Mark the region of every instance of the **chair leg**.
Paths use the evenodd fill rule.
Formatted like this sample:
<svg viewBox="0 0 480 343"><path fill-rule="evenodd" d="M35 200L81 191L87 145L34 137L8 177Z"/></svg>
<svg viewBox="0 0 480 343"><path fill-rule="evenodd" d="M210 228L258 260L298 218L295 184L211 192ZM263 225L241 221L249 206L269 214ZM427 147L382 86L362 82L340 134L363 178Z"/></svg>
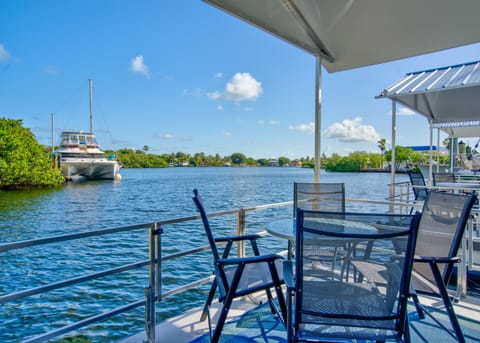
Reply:
<svg viewBox="0 0 480 343"><path fill-rule="evenodd" d="M230 287L223 301L223 304L220 315L213 333L211 340L212 343L217 343L219 340L230 308L232 304L234 298L242 275L245 268L245 264L240 264L237 268L235 272L234 276L231 282Z"/></svg>
<svg viewBox="0 0 480 343"><path fill-rule="evenodd" d="M457 318L455 312L445 285L443 281L439 270L437 264L433 263L430 263L430 266L437 285L439 289L441 297L446 308L451 324L456 335L457 341L462 343L466 342L461 328Z"/></svg>
<svg viewBox="0 0 480 343"><path fill-rule="evenodd" d="M212 343L218 343L228 314L230 308L233 300L233 296L234 292L229 291L229 292L224 300L224 301L220 315L212 335L211 340Z"/></svg>
<svg viewBox="0 0 480 343"><path fill-rule="evenodd" d="M273 314L274 313L276 312L275 306L273 301L273 297L271 292L270 289L265 289L265 290L267 297L270 308Z"/></svg>
<svg viewBox="0 0 480 343"><path fill-rule="evenodd" d="M410 329L409 325L408 310L407 313L405 315L405 323L403 337L404 335L404 341L405 343L409 343L411 342Z"/></svg>
<svg viewBox="0 0 480 343"><path fill-rule="evenodd" d="M279 314L283 323L286 324L287 322L287 307L280 279L274 261L269 262L269 267L272 279L276 293L278 302L280 307L280 313ZM274 312L278 312L277 311L274 305L273 299L271 294L270 289L266 289L267 293L269 297L269 301L271 301L271 307Z"/></svg>
<svg viewBox="0 0 480 343"><path fill-rule="evenodd" d="M414 303L415 307L418 315L420 319L425 319L425 315L421 306L420 303L418 296L414 290L410 293Z"/></svg>
<svg viewBox="0 0 480 343"><path fill-rule="evenodd" d="M204 321L207 317L207 315L215 294L217 286L216 277L212 283L209 293L204 305L202 313L200 319L200 321Z"/></svg>

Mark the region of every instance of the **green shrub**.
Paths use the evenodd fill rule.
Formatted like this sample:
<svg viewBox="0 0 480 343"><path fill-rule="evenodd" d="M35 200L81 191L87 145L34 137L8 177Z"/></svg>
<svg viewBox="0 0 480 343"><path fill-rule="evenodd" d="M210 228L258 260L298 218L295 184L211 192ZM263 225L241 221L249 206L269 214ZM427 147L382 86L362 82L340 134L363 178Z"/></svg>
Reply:
<svg viewBox="0 0 480 343"><path fill-rule="evenodd" d="M0 118L0 189L12 189L38 187L55 187L66 181L59 170L53 168L53 162L48 154L36 140L30 129L24 128L21 120L16 120L4 118Z"/></svg>

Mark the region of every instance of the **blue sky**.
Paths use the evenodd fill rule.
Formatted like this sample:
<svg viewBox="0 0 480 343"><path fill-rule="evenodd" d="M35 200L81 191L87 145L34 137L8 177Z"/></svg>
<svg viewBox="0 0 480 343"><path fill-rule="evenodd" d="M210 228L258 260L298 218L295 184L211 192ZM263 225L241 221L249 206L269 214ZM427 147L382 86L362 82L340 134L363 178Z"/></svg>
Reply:
<svg viewBox="0 0 480 343"><path fill-rule="evenodd" d="M238 151L255 158L285 156L291 158L313 156L314 87L315 58L305 52L242 22L200 1L190 0L135 1L117 0L69 0L18 0L0 2L0 117L22 119L25 126L33 131L40 143L51 145L51 112L55 114L55 145L61 130L89 130L88 78L93 80L93 129L103 149L141 148L146 144L153 154L178 152L229 155ZM377 140L384 137L390 143L391 129L391 104L389 100L373 98L408 72L479 60L480 46L478 44L389 63L331 74L323 70L322 151L328 156L335 151L343 155L360 150L378 153ZM429 145L428 125L424 117L399 109L404 114L397 119L397 145Z"/></svg>

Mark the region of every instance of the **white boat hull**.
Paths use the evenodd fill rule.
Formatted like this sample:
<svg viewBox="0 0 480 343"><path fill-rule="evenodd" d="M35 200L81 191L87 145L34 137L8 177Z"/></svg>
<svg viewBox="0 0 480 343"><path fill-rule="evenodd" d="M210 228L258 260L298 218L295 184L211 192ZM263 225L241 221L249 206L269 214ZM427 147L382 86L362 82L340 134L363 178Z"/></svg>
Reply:
<svg viewBox="0 0 480 343"><path fill-rule="evenodd" d="M83 177L91 180L98 179L113 180L118 177L120 167L118 162L106 159L70 158L72 159L61 159L60 164L64 177L68 180L72 180L78 177Z"/></svg>

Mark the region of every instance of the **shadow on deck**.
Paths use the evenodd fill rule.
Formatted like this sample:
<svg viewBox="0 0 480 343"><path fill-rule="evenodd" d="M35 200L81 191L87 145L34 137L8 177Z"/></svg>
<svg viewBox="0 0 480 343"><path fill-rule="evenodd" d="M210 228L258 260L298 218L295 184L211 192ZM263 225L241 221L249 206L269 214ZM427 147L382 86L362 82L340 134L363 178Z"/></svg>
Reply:
<svg viewBox="0 0 480 343"><path fill-rule="evenodd" d="M234 306L231 310L230 320L225 326L222 333L221 342L252 342L275 342L286 343L286 330L280 320L271 313L268 304L258 305L247 298L243 301L234 301ZM182 315L159 324L156 329L156 342L183 343L208 343L209 339L207 321L199 322L200 309L196 308ZM410 330L412 342L432 342L443 343L453 342L457 341L429 318L420 320L413 305L409 309ZM480 342L480 302L478 298L467 297L454 305L467 342ZM422 303L434 309L436 316L449 327L448 317L442 309L436 299L422 298ZM144 334L139 334L122 341L124 343L143 342L145 338ZM217 309L213 309L214 317L212 321L216 320Z"/></svg>

